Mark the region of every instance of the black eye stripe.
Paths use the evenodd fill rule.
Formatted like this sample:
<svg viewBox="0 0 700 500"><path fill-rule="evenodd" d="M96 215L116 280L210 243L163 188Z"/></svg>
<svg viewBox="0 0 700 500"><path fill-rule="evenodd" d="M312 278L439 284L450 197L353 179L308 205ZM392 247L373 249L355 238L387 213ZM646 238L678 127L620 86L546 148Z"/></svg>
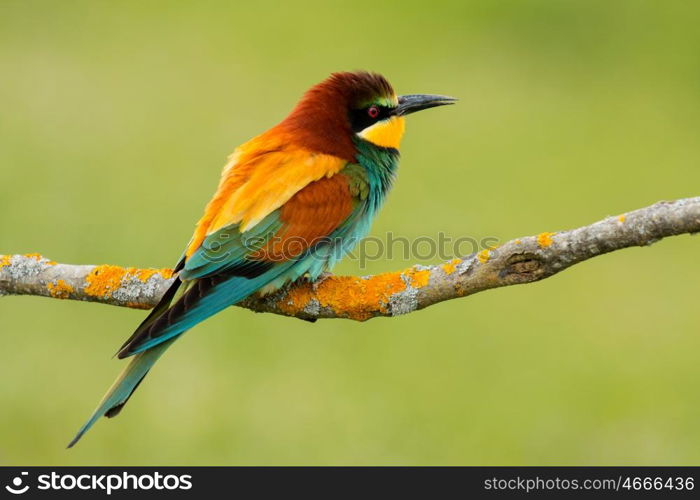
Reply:
<svg viewBox="0 0 700 500"><path fill-rule="evenodd" d="M393 115L395 111L395 108L385 106L374 105L359 109L350 110L349 114L349 118L353 132L357 133L379 121L386 119ZM368 110L372 107L376 108L379 111L376 117L371 117Z"/></svg>

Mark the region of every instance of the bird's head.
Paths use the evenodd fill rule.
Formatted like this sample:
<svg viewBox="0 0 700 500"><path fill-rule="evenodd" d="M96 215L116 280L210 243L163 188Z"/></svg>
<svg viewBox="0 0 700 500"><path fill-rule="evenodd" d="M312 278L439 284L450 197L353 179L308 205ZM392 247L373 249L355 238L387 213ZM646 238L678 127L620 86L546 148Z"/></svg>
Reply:
<svg viewBox="0 0 700 500"><path fill-rule="evenodd" d="M447 96L426 94L397 95L387 80L379 74L366 72L339 72L332 75L307 91L290 115L279 125L293 134L301 144L315 151L331 154L351 160L355 158L355 140L362 140L383 148L398 149L405 129L405 116L414 112L433 107L454 103L456 99Z"/></svg>

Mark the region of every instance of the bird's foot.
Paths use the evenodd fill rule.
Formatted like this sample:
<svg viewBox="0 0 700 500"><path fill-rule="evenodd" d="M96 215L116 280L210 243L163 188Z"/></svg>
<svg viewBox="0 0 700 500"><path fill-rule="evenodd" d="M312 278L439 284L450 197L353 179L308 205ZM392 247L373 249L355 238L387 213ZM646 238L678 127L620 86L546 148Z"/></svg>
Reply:
<svg viewBox="0 0 700 500"><path fill-rule="evenodd" d="M321 284L328 279L333 276L333 274L329 272L324 271L313 281L311 282L311 286L313 291L316 292Z"/></svg>

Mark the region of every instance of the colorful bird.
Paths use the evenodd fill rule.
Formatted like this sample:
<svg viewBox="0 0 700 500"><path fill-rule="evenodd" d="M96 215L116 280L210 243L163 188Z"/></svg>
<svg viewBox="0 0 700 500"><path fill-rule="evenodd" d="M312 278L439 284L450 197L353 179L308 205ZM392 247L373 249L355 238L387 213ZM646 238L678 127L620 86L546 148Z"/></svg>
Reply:
<svg viewBox="0 0 700 500"><path fill-rule="evenodd" d="M332 75L306 92L294 109L282 122L236 149L223 169L217 190L196 227L194 234L175 268L176 278L157 305L118 351L118 358L133 358L68 446L72 447L101 416L112 417L118 414L155 362L179 336L207 318L255 293L266 294L300 278L314 280L334 266L368 231L392 184L399 162L399 147L405 128L405 116L416 111L456 102L454 98L437 95L396 95L388 81L379 74L364 72L339 72Z"/></svg>

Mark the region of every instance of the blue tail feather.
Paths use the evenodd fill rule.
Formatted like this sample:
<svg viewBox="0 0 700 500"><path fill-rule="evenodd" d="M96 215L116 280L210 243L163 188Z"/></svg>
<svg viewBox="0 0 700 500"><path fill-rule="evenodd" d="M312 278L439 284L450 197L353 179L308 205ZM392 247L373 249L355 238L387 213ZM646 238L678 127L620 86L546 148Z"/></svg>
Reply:
<svg viewBox="0 0 700 500"><path fill-rule="evenodd" d="M68 445L68 449L73 447L101 416L115 416L126 402L144 377L159 358L177 338L173 338L145 352L134 356L130 362L111 387L87 422L83 425Z"/></svg>
<svg viewBox="0 0 700 500"><path fill-rule="evenodd" d="M271 282L293 281L306 272L313 259L308 256L303 262L293 261L278 265L254 278L235 276L214 284L190 303L185 295L175 300L171 305L160 314L146 320L146 326L153 324L155 328L153 335L131 338L119 353L120 357L133 356L129 364L116 380L86 423L82 426L68 446L73 447L101 416L113 417L118 413L150 369L173 342L183 333L209 317L226 308L245 299ZM172 309L179 307L171 322L166 321L164 327L159 324L159 316L166 317Z"/></svg>

